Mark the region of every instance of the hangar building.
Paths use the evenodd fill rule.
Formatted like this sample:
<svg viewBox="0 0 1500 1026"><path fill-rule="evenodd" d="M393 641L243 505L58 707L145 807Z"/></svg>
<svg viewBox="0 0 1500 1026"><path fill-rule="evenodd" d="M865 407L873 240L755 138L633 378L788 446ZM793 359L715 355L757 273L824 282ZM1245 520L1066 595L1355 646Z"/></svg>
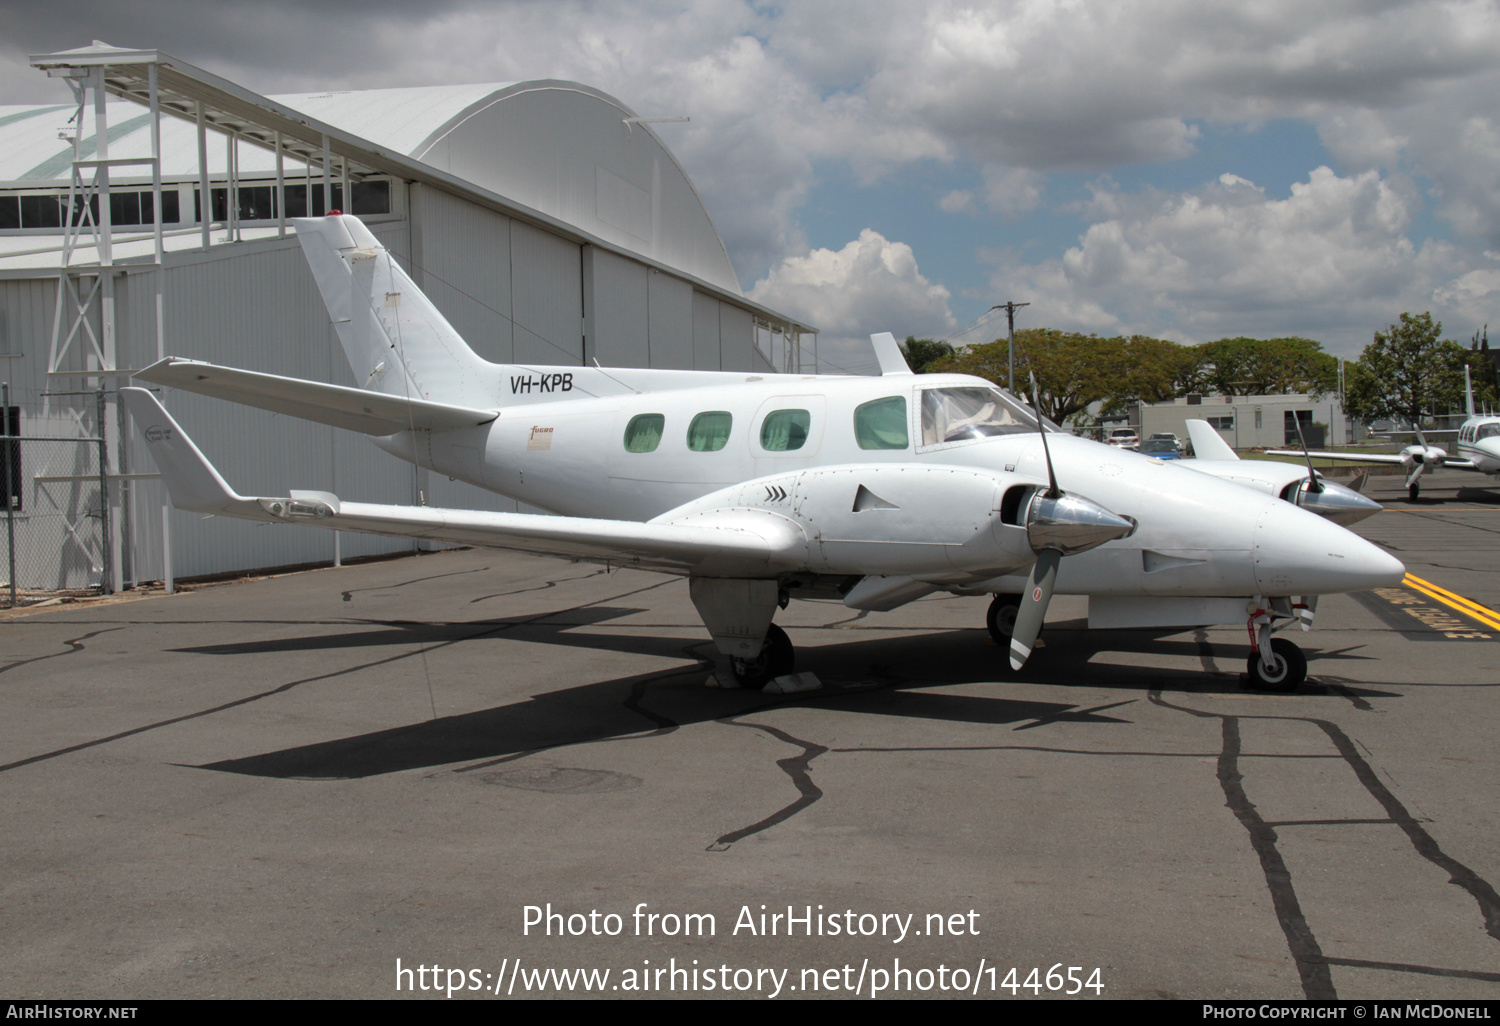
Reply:
<svg viewBox="0 0 1500 1026"><path fill-rule="evenodd" d="M725 247L689 178L645 119L601 91L571 81L545 81L261 96L161 52L96 44L31 58L34 66L71 85L76 103L0 107L0 376L8 385L6 456L18 581L23 588L80 588L314 562L409 549L411 541L260 526L169 511L155 469L113 396L132 371L169 355L355 386L288 219L338 209L360 215L482 358L501 363L783 371L815 370L815 330L743 297ZM168 406L241 494L282 494L290 487L326 489L364 501L515 510L514 502L403 464L350 433L179 392L164 396Z"/></svg>

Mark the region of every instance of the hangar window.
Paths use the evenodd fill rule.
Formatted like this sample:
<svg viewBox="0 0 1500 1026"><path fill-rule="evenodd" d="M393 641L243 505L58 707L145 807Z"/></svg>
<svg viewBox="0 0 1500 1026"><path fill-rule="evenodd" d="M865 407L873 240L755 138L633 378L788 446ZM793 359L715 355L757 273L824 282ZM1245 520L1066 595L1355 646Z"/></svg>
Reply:
<svg viewBox="0 0 1500 1026"><path fill-rule="evenodd" d="M699 413L695 416L690 425L687 438L690 451L718 451L723 449L727 443L732 427L732 417L729 412L721 411Z"/></svg>
<svg viewBox="0 0 1500 1026"><path fill-rule="evenodd" d="M854 428L857 442L861 449L876 450L905 449L908 445L907 403L903 396L894 396L865 403L856 408L854 415Z"/></svg>
<svg viewBox="0 0 1500 1026"><path fill-rule="evenodd" d="M1233 430L1235 425L1233 416L1211 416L1206 418L1209 425L1217 430L1224 431Z"/></svg>
<svg viewBox="0 0 1500 1026"><path fill-rule="evenodd" d="M810 426L810 411L800 410L780 410L769 413L763 422L760 435L760 444L763 449L769 451L789 451L801 449L806 442Z"/></svg>
<svg viewBox="0 0 1500 1026"><path fill-rule="evenodd" d="M652 452L659 446L664 427L664 414L641 414L632 418L627 425L624 436L624 445L627 452L637 453Z"/></svg>
<svg viewBox="0 0 1500 1026"><path fill-rule="evenodd" d="M924 446L1009 434L1036 431L1034 418L1025 411L1008 403L998 391L981 387L928 388L922 391L922 442Z"/></svg>

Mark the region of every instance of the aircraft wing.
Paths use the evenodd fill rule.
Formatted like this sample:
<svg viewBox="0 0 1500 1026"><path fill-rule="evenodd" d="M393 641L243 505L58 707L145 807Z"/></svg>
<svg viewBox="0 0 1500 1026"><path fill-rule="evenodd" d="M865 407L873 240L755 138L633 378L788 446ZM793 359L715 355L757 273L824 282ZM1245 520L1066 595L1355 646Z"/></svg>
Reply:
<svg viewBox="0 0 1500 1026"><path fill-rule="evenodd" d="M1307 456L1346 462L1404 465L1405 461L1401 454L1361 454L1341 452L1308 451ZM1446 456L1440 461L1443 467L1468 470L1477 470L1472 460ZM1267 455L1290 456L1301 458L1305 454L1300 450L1266 450Z"/></svg>
<svg viewBox="0 0 1500 1026"><path fill-rule="evenodd" d="M696 518L693 525L574 518L568 517L346 502L327 492L292 491L285 497L247 497L236 494L150 391L139 388L123 388L120 395L149 444L174 506L180 509L272 523L293 523L337 530L426 539L439 542L516 550L578 559L713 576L762 576L806 561L806 538L790 521L769 513L742 510Z"/></svg>
<svg viewBox="0 0 1500 1026"><path fill-rule="evenodd" d="M227 367L170 356L135 374L135 378L369 435L384 436L407 430L447 430L478 425L495 419L497 412L378 393L359 389Z"/></svg>

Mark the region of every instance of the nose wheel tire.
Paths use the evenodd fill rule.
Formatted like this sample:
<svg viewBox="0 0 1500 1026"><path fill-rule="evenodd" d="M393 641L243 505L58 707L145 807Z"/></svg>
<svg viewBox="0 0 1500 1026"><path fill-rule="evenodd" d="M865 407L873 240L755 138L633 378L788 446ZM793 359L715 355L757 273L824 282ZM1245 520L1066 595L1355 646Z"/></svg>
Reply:
<svg viewBox="0 0 1500 1026"><path fill-rule="evenodd" d="M760 654L752 659L730 658L730 665L735 678L742 688L750 690L761 690L774 678L792 673L795 665L795 654L793 645L784 630L773 624L769 629Z"/></svg>
<svg viewBox="0 0 1500 1026"><path fill-rule="evenodd" d="M999 594L994 597L986 615L986 625L990 635L996 644L1008 653L1022 599L1020 595Z"/></svg>
<svg viewBox="0 0 1500 1026"><path fill-rule="evenodd" d="M1306 657L1297 645L1285 639L1277 638L1271 641L1274 668L1269 674L1262 664L1260 653L1252 652L1247 663L1250 687L1257 690L1284 692L1294 691L1306 678L1307 668Z"/></svg>
<svg viewBox="0 0 1500 1026"><path fill-rule="evenodd" d="M1414 502L1418 501L1420 493L1420 486L1417 484L1413 484L1408 487L1409 497L1409 501Z"/></svg>

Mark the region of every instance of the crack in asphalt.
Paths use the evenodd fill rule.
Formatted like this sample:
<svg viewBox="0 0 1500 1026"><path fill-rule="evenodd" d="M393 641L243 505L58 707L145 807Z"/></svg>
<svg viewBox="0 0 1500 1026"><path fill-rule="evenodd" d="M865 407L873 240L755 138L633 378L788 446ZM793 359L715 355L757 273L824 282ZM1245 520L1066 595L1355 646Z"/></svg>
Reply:
<svg viewBox="0 0 1500 1026"><path fill-rule="evenodd" d="M1228 806L1247 832L1258 859L1289 950L1298 969L1305 996L1311 1000L1337 1000L1328 965L1355 965L1355 960L1326 957L1302 911L1290 872L1277 846L1278 837L1273 824L1264 819L1243 788L1244 774L1240 771L1241 747L1240 724L1242 720L1275 720L1312 724L1324 732L1333 744L1338 756L1353 772L1363 787L1385 810L1390 822L1402 830L1418 855L1449 874L1449 882L1465 891L1476 903L1488 935L1500 942L1500 896L1488 881L1446 852L1381 780L1372 766L1358 751L1353 740L1335 723L1314 717L1223 714L1196 709L1165 700L1158 688L1147 693L1151 703L1196 717L1221 720L1223 746L1218 759L1217 775ZM1378 967L1482 979L1488 977L1466 970L1439 970L1400 963L1378 963Z"/></svg>
<svg viewBox="0 0 1500 1026"><path fill-rule="evenodd" d="M785 743L800 748L802 754L777 760L776 766L789 776L800 795L796 800L757 822L720 836L705 850L715 852L726 851L736 842L784 822L821 799L824 793L812 780L810 763L817 757L829 751L827 747L796 737L785 731L767 724L742 721L736 716L715 719L720 724L760 730Z"/></svg>
<svg viewBox="0 0 1500 1026"><path fill-rule="evenodd" d="M68 655L84 650L83 642L91 639L101 634L123 629L125 625L103 628L87 633L75 639L64 640L63 645L71 646L66 650L45 655L19 660L0 666L0 673L36 662Z"/></svg>
<svg viewBox="0 0 1500 1026"><path fill-rule="evenodd" d="M394 584L351 589L340 592L345 603L352 601L352 596L357 593L375 591L386 591L404 587L413 584L450 577L489 571L490 567L479 568L455 571L407 580Z"/></svg>

